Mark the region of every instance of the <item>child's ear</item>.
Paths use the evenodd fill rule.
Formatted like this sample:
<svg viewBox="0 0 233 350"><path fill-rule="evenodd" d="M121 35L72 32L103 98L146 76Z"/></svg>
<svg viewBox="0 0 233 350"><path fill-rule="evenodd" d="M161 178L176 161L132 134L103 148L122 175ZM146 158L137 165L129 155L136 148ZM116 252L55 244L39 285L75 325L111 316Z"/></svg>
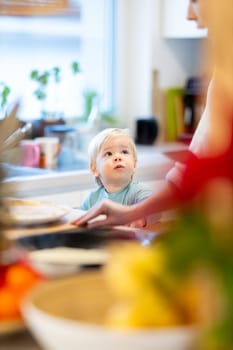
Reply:
<svg viewBox="0 0 233 350"><path fill-rule="evenodd" d="M92 173L96 178L99 177L99 173L95 165L92 165L91 167L91 171Z"/></svg>

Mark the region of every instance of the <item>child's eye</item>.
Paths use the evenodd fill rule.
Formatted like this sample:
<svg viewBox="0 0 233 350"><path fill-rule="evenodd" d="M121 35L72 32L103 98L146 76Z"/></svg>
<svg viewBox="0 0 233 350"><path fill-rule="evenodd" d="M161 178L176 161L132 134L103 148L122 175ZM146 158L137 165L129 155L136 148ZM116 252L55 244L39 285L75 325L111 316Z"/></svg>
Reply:
<svg viewBox="0 0 233 350"><path fill-rule="evenodd" d="M112 152L109 151L105 153L104 156L108 157L112 156Z"/></svg>
<svg viewBox="0 0 233 350"><path fill-rule="evenodd" d="M129 151L127 150L122 150L122 152L120 153L125 154L129 154Z"/></svg>

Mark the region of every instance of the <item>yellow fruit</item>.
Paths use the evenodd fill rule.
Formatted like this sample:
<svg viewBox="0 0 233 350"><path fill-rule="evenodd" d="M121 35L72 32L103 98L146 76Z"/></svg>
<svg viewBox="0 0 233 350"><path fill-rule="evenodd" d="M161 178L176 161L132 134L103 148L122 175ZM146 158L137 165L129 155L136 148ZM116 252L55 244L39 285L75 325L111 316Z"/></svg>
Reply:
<svg viewBox="0 0 233 350"><path fill-rule="evenodd" d="M115 295L127 298L136 298L141 293L148 289L153 288L154 282L158 276L162 275L164 271L165 256L160 246L156 248L147 247L143 247L135 243L124 244L123 246L112 251L112 257L105 269L105 274L107 282Z"/></svg>
<svg viewBox="0 0 233 350"><path fill-rule="evenodd" d="M185 323L183 316L179 309L177 305L173 304L170 300L166 299L162 294L153 290L153 292L143 294L140 298L131 302L126 303L120 302L113 307L107 317L107 324L114 327L123 328L141 328L164 327L170 327L180 325Z"/></svg>

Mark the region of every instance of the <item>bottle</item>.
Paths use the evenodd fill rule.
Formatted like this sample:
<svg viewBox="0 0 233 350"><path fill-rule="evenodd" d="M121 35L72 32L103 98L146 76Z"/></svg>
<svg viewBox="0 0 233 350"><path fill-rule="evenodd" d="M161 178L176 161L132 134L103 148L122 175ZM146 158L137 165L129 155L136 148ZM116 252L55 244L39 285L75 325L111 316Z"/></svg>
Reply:
<svg viewBox="0 0 233 350"><path fill-rule="evenodd" d="M39 166L41 168L46 168L46 159L45 154L42 150L40 153L40 157Z"/></svg>

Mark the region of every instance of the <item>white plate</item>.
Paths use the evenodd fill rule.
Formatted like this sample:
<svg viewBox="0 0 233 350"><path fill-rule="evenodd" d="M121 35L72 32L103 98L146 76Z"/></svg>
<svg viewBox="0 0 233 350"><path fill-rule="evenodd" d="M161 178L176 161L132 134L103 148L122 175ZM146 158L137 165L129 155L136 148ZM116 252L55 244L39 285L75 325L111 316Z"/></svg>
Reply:
<svg viewBox="0 0 233 350"><path fill-rule="evenodd" d="M28 225L48 223L56 221L64 216L68 213L68 209L60 206L56 206L52 204L39 202L39 201L24 200L16 199L10 199L6 201L7 207L11 216L13 223L23 225Z"/></svg>
<svg viewBox="0 0 233 350"><path fill-rule="evenodd" d="M47 277L58 277L77 272L82 266L101 265L105 264L109 258L109 254L106 250L100 249L84 249L80 248L60 247L49 249L45 249L33 251L28 254L28 258L32 267Z"/></svg>

